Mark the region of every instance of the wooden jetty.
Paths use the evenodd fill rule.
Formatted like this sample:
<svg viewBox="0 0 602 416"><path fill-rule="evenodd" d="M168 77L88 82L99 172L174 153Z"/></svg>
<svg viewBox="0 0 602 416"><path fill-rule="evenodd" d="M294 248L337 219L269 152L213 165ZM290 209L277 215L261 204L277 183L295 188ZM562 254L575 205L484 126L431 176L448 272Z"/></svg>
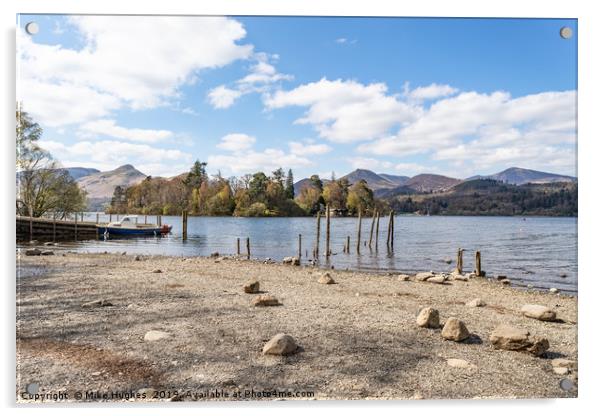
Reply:
<svg viewBox="0 0 602 416"><path fill-rule="evenodd" d="M69 241L89 239L94 239L98 238L98 230L96 222L84 222L76 220L59 220L22 216L16 216L16 235L17 241L29 241L33 240L48 241Z"/></svg>

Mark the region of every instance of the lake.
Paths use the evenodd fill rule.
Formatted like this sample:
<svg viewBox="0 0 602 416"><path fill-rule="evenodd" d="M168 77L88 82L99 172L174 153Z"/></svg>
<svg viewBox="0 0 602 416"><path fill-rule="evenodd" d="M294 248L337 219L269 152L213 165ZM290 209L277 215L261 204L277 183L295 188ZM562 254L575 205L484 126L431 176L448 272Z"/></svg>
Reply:
<svg viewBox="0 0 602 416"><path fill-rule="evenodd" d="M506 275L519 285L544 289L554 287L573 293L577 292L577 218L532 217L470 217L432 216L397 216L395 220L394 252L390 253L386 250L387 218L380 218L379 250L370 249L363 243L369 239L371 218L362 219L361 255L356 254L357 218L331 218L331 249L333 254L328 261L324 258L325 242L325 219L321 223L320 266L384 272L451 271L455 264L457 248L464 248L464 271L473 271L475 251L481 250L482 268L489 276ZM236 238L241 238L241 252L245 254L245 238L250 237L252 258L281 260L286 256L297 255L298 234L302 234L302 264L310 260L315 241L316 218L249 218L227 217L188 217L188 239L184 242L181 237L181 217L163 216L162 222L173 226L172 234L162 238L114 239L61 243L60 248L77 251L94 252L104 251L183 256L207 256L214 252L236 254ZM347 236L351 236L351 249L349 254L343 253L343 246ZM87 213L84 220L96 221L96 213ZM108 221L108 216L101 215L101 221ZM148 216L148 222L155 221L155 216ZM447 264L446 259L454 262ZM141 215L139 221L145 221Z"/></svg>

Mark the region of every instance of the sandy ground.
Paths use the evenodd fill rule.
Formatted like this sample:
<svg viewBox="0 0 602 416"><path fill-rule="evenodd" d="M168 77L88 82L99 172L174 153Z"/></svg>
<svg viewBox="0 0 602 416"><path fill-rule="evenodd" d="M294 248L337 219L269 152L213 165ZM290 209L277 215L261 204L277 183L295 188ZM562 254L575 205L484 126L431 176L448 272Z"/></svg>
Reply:
<svg viewBox="0 0 602 416"><path fill-rule="evenodd" d="M521 290L483 279L452 281L444 285L414 281L401 281L394 275L330 270L337 284L323 285L316 281L323 271L313 267L299 267L224 258L191 258L100 254L57 253L53 256L19 257L17 291L17 402L31 401L33 396L23 395L30 383L39 383L38 394L63 394L65 400L147 400L154 397L164 400L214 400L216 390L223 400L274 400L273 391L288 399L534 398L577 396L576 388L568 392L560 388L560 380L569 377L576 383L576 374L558 375L552 371L551 359L562 357L577 360L577 297ZM544 357L535 357L526 353L496 350L489 343L490 332L502 322L526 329L549 340L551 347ZM444 341L438 330L417 327L416 314L427 305L439 310L442 323L452 315L464 321L472 335L467 342ZM289 357L263 356L261 347L278 332L293 335L302 351ZM283 305L272 307L251 307L252 294L245 294L241 286L250 278L259 279L262 291L276 296ZM533 303L549 306L556 311L561 322L543 322L521 316L520 306ZM171 337L152 342L143 340L149 330L167 331ZM469 362L469 368L450 367L446 361L454 357ZM487 307L471 308L464 304L477 296L487 303ZM82 308L83 303L102 299L113 306Z"/></svg>

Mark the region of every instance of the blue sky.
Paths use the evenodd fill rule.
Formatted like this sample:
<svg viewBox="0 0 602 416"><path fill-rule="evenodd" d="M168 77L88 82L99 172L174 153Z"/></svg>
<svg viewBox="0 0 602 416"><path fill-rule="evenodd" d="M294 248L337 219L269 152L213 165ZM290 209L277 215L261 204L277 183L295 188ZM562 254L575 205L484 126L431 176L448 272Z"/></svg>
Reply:
<svg viewBox="0 0 602 416"><path fill-rule="evenodd" d="M421 173L436 173L458 177L492 173L513 166L576 175L576 152L577 28L575 20L493 19L254 17L141 17L20 15L17 40L18 98L44 129L43 145L66 166L85 166L108 170L128 162L152 176L171 176L186 171L195 159L209 162L208 171L230 176L291 167L297 179L313 174L341 176L356 168L409 176ZM39 24L40 32L32 37L21 29L31 20ZM559 37L562 26L572 27L574 36L568 40Z"/></svg>

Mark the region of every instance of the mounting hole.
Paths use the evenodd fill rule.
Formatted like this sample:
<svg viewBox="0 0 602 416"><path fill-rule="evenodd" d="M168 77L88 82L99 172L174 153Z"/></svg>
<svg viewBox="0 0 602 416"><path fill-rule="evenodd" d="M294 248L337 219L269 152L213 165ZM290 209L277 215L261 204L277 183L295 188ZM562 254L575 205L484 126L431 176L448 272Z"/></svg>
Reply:
<svg viewBox="0 0 602 416"><path fill-rule="evenodd" d="M560 29L560 36L564 39L569 39L572 37L573 33L571 28L565 26Z"/></svg>
<svg viewBox="0 0 602 416"><path fill-rule="evenodd" d="M28 22L25 27L25 31L30 35L34 35L38 33L39 31L39 27L37 23L33 22Z"/></svg>

